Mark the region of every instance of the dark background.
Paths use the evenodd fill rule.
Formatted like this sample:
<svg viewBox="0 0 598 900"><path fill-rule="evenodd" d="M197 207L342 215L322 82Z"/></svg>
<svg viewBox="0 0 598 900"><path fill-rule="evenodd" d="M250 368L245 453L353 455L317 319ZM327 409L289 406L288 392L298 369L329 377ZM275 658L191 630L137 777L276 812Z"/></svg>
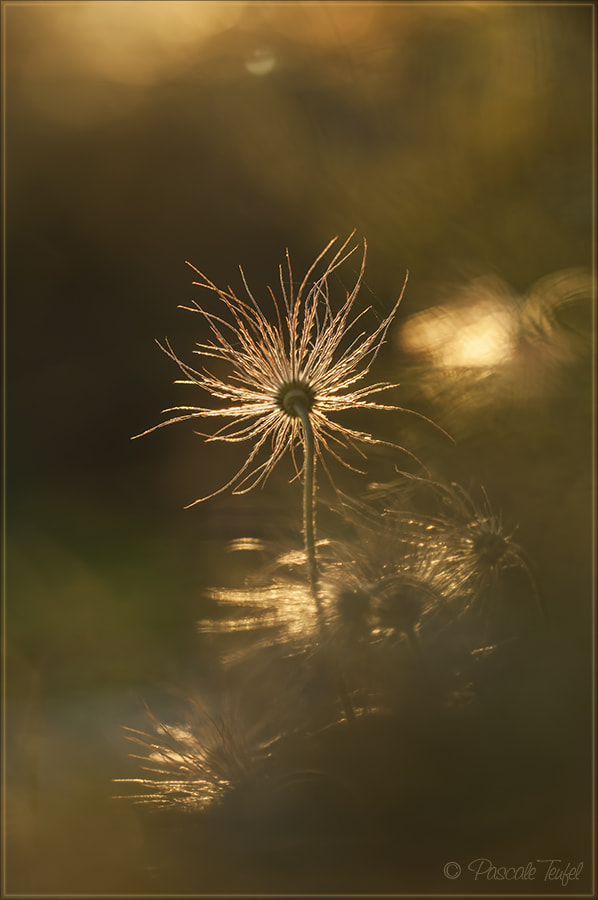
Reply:
<svg viewBox="0 0 598 900"><path fill-rule="evenodd" d="M590 290L572 289L572 302L546 299L549 320L535 344L525 326L524 299L541 279L564 271L561 286L590 280L592 261L592 4L474 4L48 3L3 3L7 420L6 730L8 757L6 890L15 893L147 892L151 864L144 815L112 798L111 778L136 774L119 726L143 727L144 704L191 667L204 676L212 663L197 646L193 622L203 614L202 588L240 579L223 548L227 538L298 532L298 492L283 464L263 491L239 498L225 495L186 511L184 505L224 483L242 462L241 449L206 445L184 423L131 443L130 437L160 421L160 410L182 401L173 365L153 343L166 335L186 360L202 334L200 319L176 307L198 297L187 259L218 284L240 287L239 263L257 294L272 283L288 246L298 276L334 235L367 237L369 252L363 296L374 322L390 311L409 268L409 287L373 378L401 383L392 400L431 416L455 436L456 446L407 417L346 416L342 421L405 444L439 477L482 484L532 558L558 638L552 682L562 720L561 776L575 769L589 798L592 547L592 326ZM400 338L403 322L426 310L457 303L476 277L494 286L520 326L516 355L484 371L474 365L455 373L426 358L408 355ZM404 864L373 874L355 859L349 876L319 862L320 881L276 880L270 859L254 859L238 837L208 850L172 850L170 874L184 870L184 889L204 893L248 889L344 890L359 871L361 889L395 891L404 883ZM409 890L450 890L436 858L411 865ZM569 830L589 868L589 808L581 804ZM560 856L558 840L547 833L540 854ZM368 477L376 480L389 473L373 454ZM358 266L352 261L339 277L339 297ZM467 845L462 858L480 855Z"/></svg>

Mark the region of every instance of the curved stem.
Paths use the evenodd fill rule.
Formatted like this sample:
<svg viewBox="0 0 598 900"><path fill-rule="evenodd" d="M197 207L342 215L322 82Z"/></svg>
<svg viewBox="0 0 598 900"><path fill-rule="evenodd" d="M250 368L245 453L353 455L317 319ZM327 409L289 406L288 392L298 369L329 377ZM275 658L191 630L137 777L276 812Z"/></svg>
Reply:
<svg viewBox="0 0 598 900"><path fill-rule="evenodd" d="M308 566L311 591L319 613L322 612L318 588L319 584L319 573L316 554L315 523L315 450L313 429L309 413L304 402L298 397L294 398L293 407L295 413L302 423L304 440L304 454L303 519L304 540Z"/></svg>
<svg viewBox="0 0 598 900"><path fill-rule="evenodd" d="M308 409L299 392L292 398L292 408L295 414L301 421L303 429L304 446L303 524L305 549L307 558L311 591L317 610L319 626L322 636L326 635L327 626L319 592L319 571L316 554L315 505L315 446L313 429ZM355 717L354 711L339 665L331 645L333 656L333 669L340 697L347 721L353 722Z"/></svg>

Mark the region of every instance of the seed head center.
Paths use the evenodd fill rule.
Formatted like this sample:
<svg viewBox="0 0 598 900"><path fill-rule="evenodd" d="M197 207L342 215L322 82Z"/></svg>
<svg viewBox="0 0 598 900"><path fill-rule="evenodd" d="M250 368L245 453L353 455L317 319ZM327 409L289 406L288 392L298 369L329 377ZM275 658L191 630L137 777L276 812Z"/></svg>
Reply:
<svg viewBox="0 0 598 900"><path fill-rule="evenodd" d="M502 535L497 533L481 533L476 536L473 541L474 549L481 561L493 565L498 563L506 553L508 549L508 543Z"/></svg>
<svg viewBox="0 0 598 900"><path fill-rule="evenodd" d="M293 380L282 385L279 389L276 395L276 401L281 409L288 415L293 418L298 417L297 406L302 406L308 413L312 408L315 401L315 395L313 390L307 382L300 380Z"/></svg>

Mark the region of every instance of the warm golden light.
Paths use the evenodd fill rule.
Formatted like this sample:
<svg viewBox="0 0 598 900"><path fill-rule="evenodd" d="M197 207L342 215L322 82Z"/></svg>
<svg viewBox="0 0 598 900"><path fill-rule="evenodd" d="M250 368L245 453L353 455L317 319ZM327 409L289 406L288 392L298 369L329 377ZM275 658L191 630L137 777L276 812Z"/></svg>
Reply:
<svg viewBox="0 0 598 900"><path fill-rule="evenodd" d="M447 367L496 367L510 359L515 347L513 317L509 310L498 301L485 300L471 306L450 308L436 307L415 315L407 320L400 333L401 344L409 352L429 355L437 365Z"/></svg>
<svg viewBox="0 0 598 900"><path fill-rule="evenodd" d="M243 632L252 632L256 629L262 629L258 643L262 646L272 646L284 636L284 640L300 639L315 640L317 633L317 616L308 587L302 584L297 585L283 582L266 587L246 590L216 590L213 595L221 607L236 611L235 615L221 621L206 620L197 624L201 633L222 634L231 634Z"/></svg>
<svg viewBox="0 0 598 900"><path fill-rule="evenodd" d="M157 83L174 77L199 61L205 63L205 71L209 71L214 52L210 43L219 34L233 28L243 13L245 2L222 3L211 0L148 0L128 2L100 2L44 4L45 27L42 40L34 35L20 58L21 75L29 102L43 117L73 127L86 128L125 117L143 101L147 90Z"/></svg>
<svg viewBox="0 0 598 900"><path fill-rule="evenodd" d="M449 293L443 292L443 301L408 318L395 337L400 348L412 357L416 368L419 388L444 406L445 417L450 413L452 430L462 426L476 414L492 405L519 404L546 397L559 385L564 369L586 359L592 350L591 325L594 284L591 272L582 268L557 271L544 276L534 283L526 293L518 295L498 276L482 276Z"/></svg>
<svg viewBox="0 0 598 900"><path fill-rule="evenodd" d="M142 2L89 3L77 5L77 14L61 20L65 41L85 68L113 81L136 84L151 83L166 74L169 68L178 66L197 52L206 40L236 24L243 10L244 2L227 3L187 0L142 0Z"/></svg>
<svg viewBox="0 0 598 900"><path fill-rule="evenodd" d="M270 74L276 66L277 62L277 58L273 53L266 49L256 49L246 61L245 66L246 70L251 74L258 76L264 76Z"/></svg>

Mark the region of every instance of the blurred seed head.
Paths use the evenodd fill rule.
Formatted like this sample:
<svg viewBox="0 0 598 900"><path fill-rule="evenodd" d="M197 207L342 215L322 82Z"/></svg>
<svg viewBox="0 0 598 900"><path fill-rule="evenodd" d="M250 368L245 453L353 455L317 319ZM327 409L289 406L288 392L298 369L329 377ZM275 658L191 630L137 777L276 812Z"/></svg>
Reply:
<svg viewBox="0 0 598 900"><path fill-rule="evenodd" d="M114 779L117 783L128 785L131 792L119 798L163 808L172 808L192 812L222 808L233 796L249 792L255 798L262 792L271 791L274 795L286 779L293 777L300 778L309 762L309 733L316 720L306 721L302 715L305 704L301 702L300 691L283 668L257 665L248 678L239 678L229 688L223 687L218 703L209 705L196 696L188 698L175 724L167 724L147 709L148 732L125 727L127 738L140 749L130 756L139 761L142 774L135 778Z"/></svg>
<svg viewBox="0 0 598 900"><path fill-rule="evenodd" d="M173 806L190 810L198 810L222 801L225 794L243 780L253 756L246 744L241 742L224 718L216 719L196 704L192 704L185 724L166 725L147 710L154 730L152 734L125 727L128 739L142 749L143 755L131 754L142 762L141 770L149 774L133 779L117 779L118 782L138 786L143 793L127 795L127 799L162 807Z"/></svg>
<svg viewBox="0 0 598 900"><path fill-rule="evenodd" d="M383 504L385 526L402 534L401 541L407 539L410 547L403 558L413 577L439 599L441 605L448 606L458 617L469 611L480 611L508 569L519 570L523 577L528 597L539 613L543 613L532 570L525 551L513 538L513 533L505 529L501 515L494 512L484 489L479 500L457 483L445 484L404 474L401 479L391 485L377 486L373 493L377 504Z"/></svg>

